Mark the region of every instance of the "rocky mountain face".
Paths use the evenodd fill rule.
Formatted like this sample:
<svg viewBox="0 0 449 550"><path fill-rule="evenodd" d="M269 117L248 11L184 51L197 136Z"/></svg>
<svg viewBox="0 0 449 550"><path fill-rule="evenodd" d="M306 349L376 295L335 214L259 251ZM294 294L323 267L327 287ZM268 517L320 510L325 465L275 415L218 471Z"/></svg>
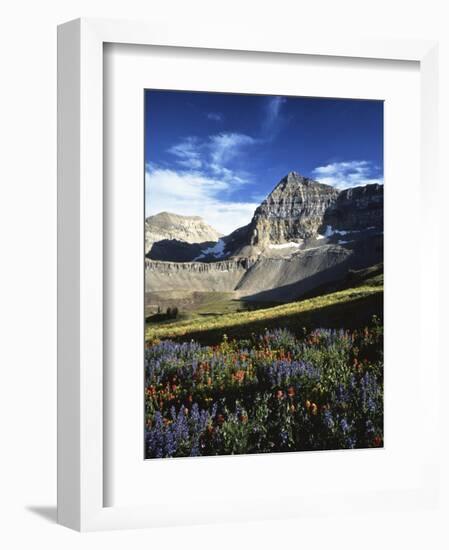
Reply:
<svg viewBox="0 0 449 550"><path fill-rule="evenodd" d="M145 220L145 249L146 253L150 252L154 244L163 241L176 241L182 243L210 243L217 242L222 235L209 225L199 216L183 216L167 212L163 212L149 217Z"/></svg>
<svg viewBox="0 0 449 550"><path fill-rule="evenodd" d="M249 228L251 241L250 245L263 247L269 244L281 244L286 242L306 239L316 234L322 223L324 213L337 199L338 191L332 187L304 177L295 172L291 172L282 179L274 189L256 210Z"/></svg>
<svg viewBox="0 0 449 550"><path fill-rule="evenodd" d="M203 262L170 262L145 259L145 269L146 291L174 291L180 289L187 289L191 291L233 291L254 263L251 259L227 260L207 263Z"/></svg>
<svg viewBox="0 0 449 550"><path fill-rule="evenodd" d="M205 291L224 292L233 292L236 298L245 298L251 301L287 301L294 299L318 286L344 276L348 268L352 266L353 255L350 250L336 245L325 245L319 248L312 248L300 251L289 257L268 257L262 256L257 259L234 259L208 263L194 262L160 262L147 259L145 273L146 289L147 293L172 293L182 289L187 289L191 292Z"/></svg>
<svg viewBox="0 0 449 550"><path fill-rule="evenodd" d="M362 231L368 229L372 229L383 230L383 185L375 184L372 184L361 187L357 187L344 190L339 193L336 199L325 212L323 218L323 227L331 226L334 230L353 231Z"/></svg>
<svg viewBox="0 0 449 550"><path fill-rule="evenodd" d="M223 238L225 245L224 251L227 257L256 257L260 255L279 255L283 249L287 254L292 252L294 248L304 248L318 239L326 238L336 243L340 236L368 230L383 230L383 186L378 184L357 187L340 191L332 187L304 177L295 172L289 172L280 182L256 210L250 224L237 230L229 236Z"/></svg>

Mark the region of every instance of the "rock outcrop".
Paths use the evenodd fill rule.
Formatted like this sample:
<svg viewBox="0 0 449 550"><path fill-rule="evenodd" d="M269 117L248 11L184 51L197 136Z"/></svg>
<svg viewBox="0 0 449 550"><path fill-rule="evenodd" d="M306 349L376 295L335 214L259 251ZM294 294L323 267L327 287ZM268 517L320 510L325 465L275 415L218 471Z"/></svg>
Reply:
<svg viewBox="0 0 449 550"><path fill-rule="evenodd" d="M323 228L330 227L334 230L341 231L363 231L369 229L383 230L383 185L377 184L372 184L343 190L339 193L337 198L329 207L325 212L323 219Z"/></svg>
<svg viewBox="0 0 449 550"><path fill-rule="evenodd" d="M167 212L163 212L146 218L145 223L145 250L147 254L150 251L154 243L162 241L175 241L192 244L195 243L208 243L217 242L222 235L198 216L183 216Z"/></svg>
<svg viewBox="0 0 449 550"><path fill-rule="evenodd" d="M146 290L151 292L170 291L185 289L192 291L233 291L250 268L254 262L248 259L236 260L228 260L208 263L200 262L164 262L145 259L145 282Z"/></svg>

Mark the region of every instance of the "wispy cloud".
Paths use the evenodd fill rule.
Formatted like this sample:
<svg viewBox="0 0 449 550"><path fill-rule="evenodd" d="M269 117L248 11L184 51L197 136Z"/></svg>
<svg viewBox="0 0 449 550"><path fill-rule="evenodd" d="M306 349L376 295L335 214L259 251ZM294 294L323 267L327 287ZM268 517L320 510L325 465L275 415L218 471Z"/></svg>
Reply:
<svg viewBox="0 0 449 550"><path fill-rule="evenodd" d="M162 166L147 166L146 175L146 214L150 215L165 210L184 215L199 215L223 233L228 234L237 228L249 223L262 197L256 197L253 190L250 194L246 193L247 201L235 200L235 191L252 183L252 177L246 170L247 166L245 156L258 145L266 144L277 134L282 123L282 106L286 100L281 97L272 97L263 104L262 121L263 132L254 137L245 133L237 132L220 132L200 138L196 136L188 136L171 146L168 151L173 157L173 162L169 162ZM219 122L223 120L223 114L216 112L204 113L212 121Z"/></svg>
<svg viewBox="0 0 449 550"><path fill-rule="evenodd" d="M241 187L251 183L251 177L242 167L242 159L251 147L257 143L257 139L242 133L223 132L201 138L194 136L185 137L167 150L173 156L174 162L164 166L146 165L146 214L150 215L164 210L183 215L200 215L210 224L225 234L228 234L238 227L248 224L258 204L254 202L239 202L232 199L233 193Z"/></svg>
<svg viewBox="0 0 449 550"><path fill-rule="evenodd" d="M184 169L200 171L204 177L218 177L229 183L231 182L237 185L242 184L248 181L248 174L244 171L235 167L232 164L235 159L245 154L247 147L256 144L257 140L245 134L237 133L218 133L203 139L193 136L186 137L178 143L169 148L168 152L172 154L176 159L176 164Z"/></svg>
<svg viewBox="0 0 449 550"><path fill-rule="evenodd" d="M228 234L237 228L249 223L258 203L246 202L226 201L221 198L225 195L231 184L222 178L209 177L200 172L188 171L180 171L158 167L153 165L147 165L145 180L146 215L150 215L165 211L173 212L182 215L199 215L208 223L224 234Z"/></svg>
<svg viewBox="0 0 449 550"><path fill-rule="evenodd" d="M354 161L337 162L317 167L312 172L312 176L322 183L334 186L339 189L348 188L358 186L362 186L373 183L383 183L383 177L380 169L371 162L364 160L352 160Z"/></svg>
<svg viewBox="0 0 449 550"><path fill-rule="evenodd" d="M269 140L274 138L281 128L285 118L282 115L282 106L286 103L287 99L281 96L275 96L268 99L265 106L265 114L262 125L262 131L264 135L264 138Z"/></svg>
<svg viewBox="0 0 449 550"><path fill-rule="evenodd" d="M238 133L222 133L210 137L210 147L211 157L214 164L222 165L230 161L237 156L241 154L243 149L247 146L255 144L256 140L249 135Z"/></svg>
<svg viewBox="0 0 449 550"><path fill-rule="evenodd" d="M224 116L222 113L218 112L210 112L206 115L208 119L217 122L221 122L224 120Z"/></svg>
<svg viewBox="0 0 449 550"><path fill-rule="evenodd" d="M172 146L168 151L170 153L177 157L177 163L185 168L198 169L202 167L201 152L201 144L197 138L191 136Z"/></svg>

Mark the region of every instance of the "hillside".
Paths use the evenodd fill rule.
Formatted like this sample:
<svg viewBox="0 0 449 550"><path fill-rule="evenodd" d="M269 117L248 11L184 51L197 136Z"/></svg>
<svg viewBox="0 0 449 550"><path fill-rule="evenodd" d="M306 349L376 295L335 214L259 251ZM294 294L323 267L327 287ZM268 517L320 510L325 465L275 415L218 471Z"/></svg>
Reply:
<svg viewBox="0 0 449 550"><path fill-rule="evenodd" d="M311 328L320 327L354 328L369 324L374 314L382 319L383 305L383 286L376 280L372 282L368 279L365 283L360 286L351 288L305 300L259 310L219 315L212 317L200 317L189 320L157 325L148 325L146 331L146 339L151 342L156 339L193 340L203 343L217 343L221 341L224 333L230 338L236 337L241 338L249 337L253 332L259 332L269 328L277 328L281 326L298 332L303 327Z"/></svg>

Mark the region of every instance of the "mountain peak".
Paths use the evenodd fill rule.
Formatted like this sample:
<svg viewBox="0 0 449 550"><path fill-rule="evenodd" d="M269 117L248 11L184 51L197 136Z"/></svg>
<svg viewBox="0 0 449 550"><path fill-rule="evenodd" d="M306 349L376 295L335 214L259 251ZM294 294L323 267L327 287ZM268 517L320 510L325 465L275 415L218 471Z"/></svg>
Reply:
<svg viewBox="0 0 449 550"><path fill-rule="evenodd" d="M295 171L290 171L287 175L282 178L273 190L272 193L277 192L282 192L290 190L299 189L303 187L303 186L307 187L316 185L318 186L323 185L310 178L306 177Z"/></svg>
<svg viewBox="0 0 449 550"><path fill-rule="evenodd" d="M283 177L273 190L256 210L250 226L251 230L251 246L264 247L267 243L274 244L282 244L291 241L295 242L315 235L322 222L322 218L325 211L336 199L338 191L331 186L320 183L310 178L303 176L297 172L292 171Z"/></svg>
<svg viewBox="0 0 449 550"><path fill-rule="evenodd" d="M290 179L301 180L306 179L302 175L295 171L291 171L284 177L288 180Z"/></svg>
<svg viewBox="0 0 449 550"><path fill-rule="evenodd" d="M291 171L285 176L283 177L281 181L295 183L304 183L310 180L307 178L303 176L299 173L295 171Z"/></svg>

